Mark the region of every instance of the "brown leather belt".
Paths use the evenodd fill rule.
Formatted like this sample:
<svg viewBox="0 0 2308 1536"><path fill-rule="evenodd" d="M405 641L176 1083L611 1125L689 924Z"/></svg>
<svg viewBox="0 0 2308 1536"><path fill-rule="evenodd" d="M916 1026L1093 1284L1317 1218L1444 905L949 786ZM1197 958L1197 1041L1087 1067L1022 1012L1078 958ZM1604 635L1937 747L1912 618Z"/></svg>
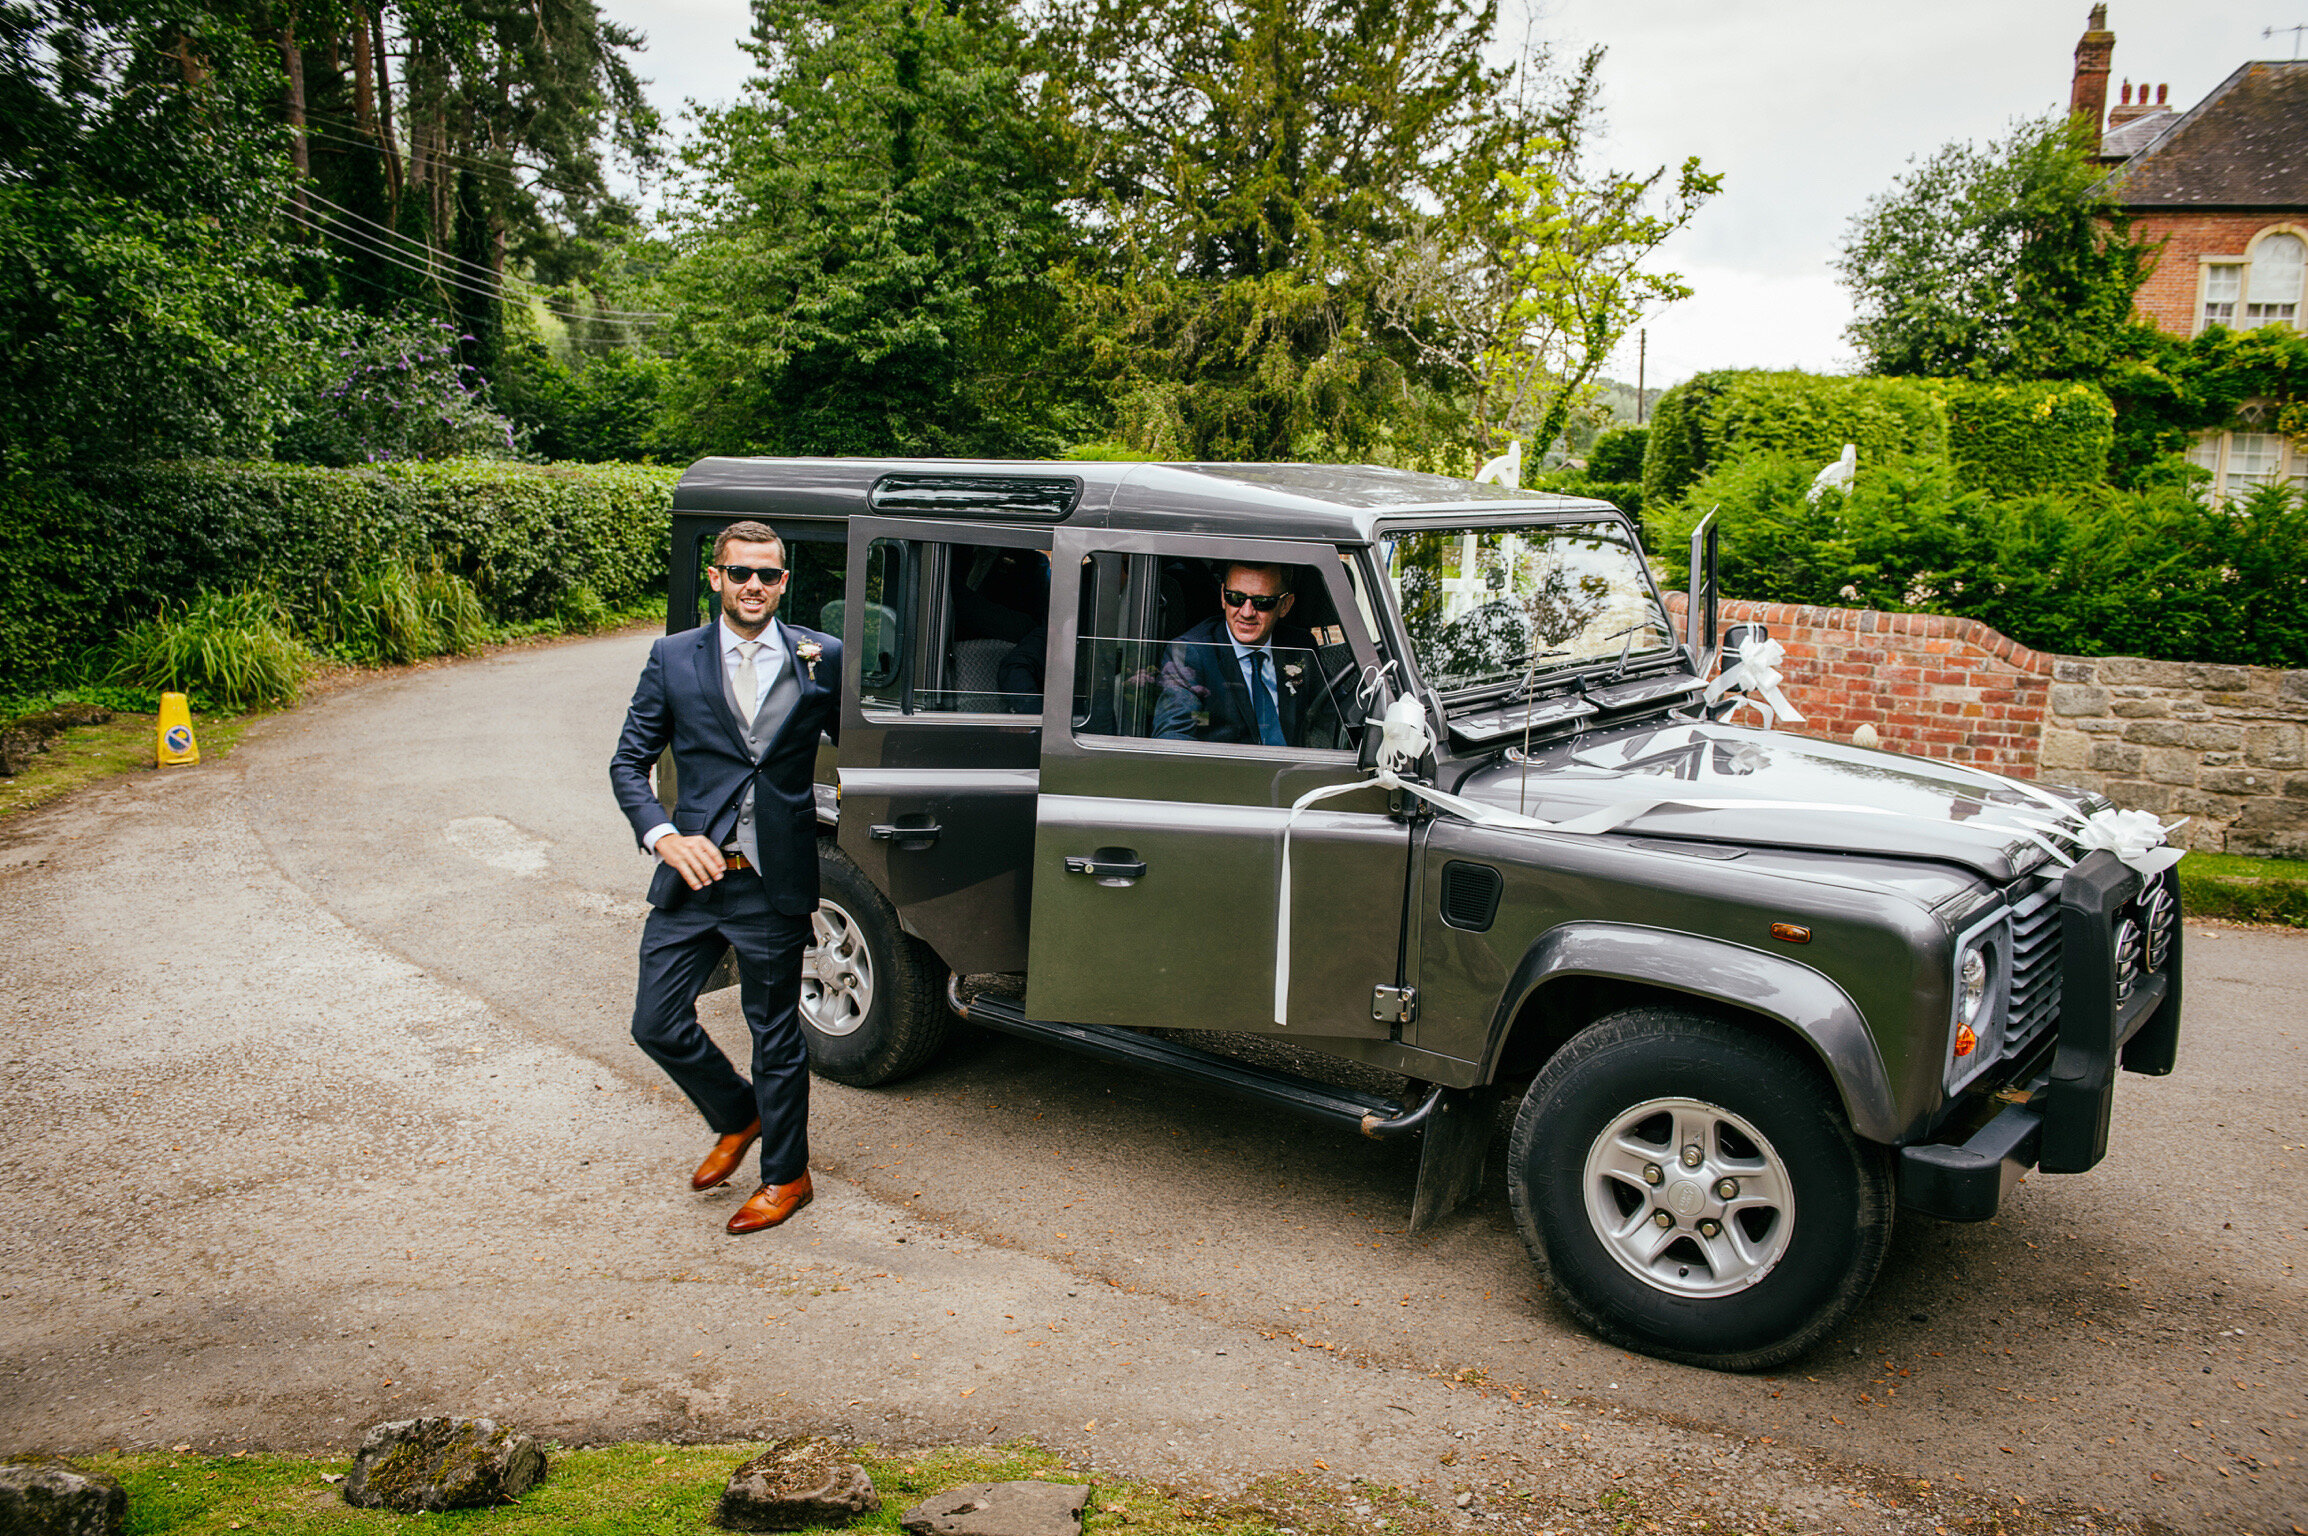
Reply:
<svg viewBox="0 0 2308 1536"><path fill-rule="evenodd" d="M724 851L725 867L729 869L748 869L754 867L742 853Z"/></svg>

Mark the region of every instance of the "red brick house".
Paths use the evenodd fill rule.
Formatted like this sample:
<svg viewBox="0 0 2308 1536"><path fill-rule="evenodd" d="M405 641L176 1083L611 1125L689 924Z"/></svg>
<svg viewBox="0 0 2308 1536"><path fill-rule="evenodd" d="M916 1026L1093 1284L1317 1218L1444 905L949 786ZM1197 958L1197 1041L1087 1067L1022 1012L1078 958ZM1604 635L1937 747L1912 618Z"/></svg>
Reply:
<svg viewBox="0 0 2308 1536"><path fill-rule="evenodd" d="M2070 108L2101 128L2100 157L2139 238L2164 242L2160 263L2136 296L2140 313L2170 335L2193 336L2215 322L2238 330L2277 322L2300 327L2308 280L2308 61L2245 62L2192 109L2175 110L2160 86L2151 105L2148 85L2124 81L2115 107L2106 102L2115 40L2099 4L2077 49ZM2217 492L2227 496L2273 480L2308 480L2308 454L2277 433L2240 430L2209 434L2189 456L2215 474Z"/></svg>

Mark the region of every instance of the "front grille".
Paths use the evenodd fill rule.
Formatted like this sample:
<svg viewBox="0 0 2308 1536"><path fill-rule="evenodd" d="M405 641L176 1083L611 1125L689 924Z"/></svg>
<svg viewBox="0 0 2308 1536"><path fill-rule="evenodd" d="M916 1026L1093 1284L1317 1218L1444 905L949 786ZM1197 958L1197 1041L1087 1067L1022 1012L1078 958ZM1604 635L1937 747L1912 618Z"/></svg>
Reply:
<svg viewBox="0 0 2308 1536"><path fill-rule="evenodd" d="M2012 906L2012 943L2010 1000L2002 1054L2008 1061L2026 1052L2057 1022L2061 992L2061 917L2058 881L2045 879L2017 899Z"/></svg>

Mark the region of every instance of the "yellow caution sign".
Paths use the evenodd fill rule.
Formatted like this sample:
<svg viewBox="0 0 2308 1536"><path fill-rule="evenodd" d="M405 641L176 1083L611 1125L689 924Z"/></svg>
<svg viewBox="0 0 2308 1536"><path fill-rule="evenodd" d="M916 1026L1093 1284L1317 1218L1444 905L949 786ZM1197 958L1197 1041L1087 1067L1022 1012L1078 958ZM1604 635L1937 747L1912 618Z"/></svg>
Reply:
<svg viewBox="0 0 2308 1536"><path fill-rule="evenodd" d="M161 695L157 723L157 761L160 766L197 764L200 756L191 723L187 695L171 691Z"/></svg>

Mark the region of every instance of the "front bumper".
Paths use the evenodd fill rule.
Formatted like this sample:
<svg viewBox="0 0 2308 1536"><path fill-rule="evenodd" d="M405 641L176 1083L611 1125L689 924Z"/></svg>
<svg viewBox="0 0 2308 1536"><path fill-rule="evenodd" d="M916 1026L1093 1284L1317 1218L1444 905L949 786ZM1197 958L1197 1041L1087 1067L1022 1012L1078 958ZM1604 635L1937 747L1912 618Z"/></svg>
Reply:
<svg viewBox="0 0 2308 1536"><path fill-rule="evenodd" d="M1959 1144L1921 1144L1901 1149L1898 1193L1902 1206L1946 1220L1979 1221L1995 1215L2005 1194L2033 1167L2050 1173L2084 1172L2097 1164L2106 1153L2116 1068L2157 1076L2173 1070L2180 1014L2181 926L2175 916L2165 968L2141 977L2119 1002L2114 941L2117 912L2140 896L2144 879L2105 851L2090 854L2067 873L2061 885L2061 1006L2056 1049L2050 1065L1996 1115Z"/></svg>

